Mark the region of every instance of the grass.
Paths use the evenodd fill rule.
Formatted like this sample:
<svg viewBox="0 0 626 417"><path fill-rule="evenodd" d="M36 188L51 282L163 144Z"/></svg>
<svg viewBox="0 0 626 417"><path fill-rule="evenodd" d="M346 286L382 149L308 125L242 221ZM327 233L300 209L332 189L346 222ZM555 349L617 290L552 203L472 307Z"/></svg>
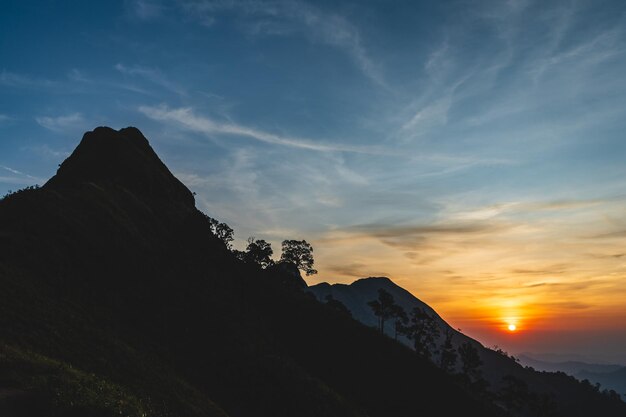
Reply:
<svg viewBox="0 0 626 417"><path fill-rule="evenodd" d="M127 417L146 417L155 414L148 400L139 398L124 387L111 381L72 366L71 364L48 357L41 354L4 343L0 343L0 373L3 377L4 383L15 389L31 393L32 398L45 404L50 416L63 415L81 410L103 415L111 415Z"/></svg>

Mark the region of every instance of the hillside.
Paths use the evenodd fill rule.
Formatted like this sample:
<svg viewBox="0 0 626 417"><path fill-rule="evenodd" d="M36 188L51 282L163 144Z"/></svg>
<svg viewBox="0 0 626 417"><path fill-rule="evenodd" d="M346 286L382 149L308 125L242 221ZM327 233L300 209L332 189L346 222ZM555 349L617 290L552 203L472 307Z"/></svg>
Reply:
<svg viewBox="0 0 626 417"><path fill-rule="evenodd" d="M626 400L626 367L621 365L607 364L598 364L575 361L571 361L553 362L536 359L527 355L523 354L519 356L520 361L523 365L530 366L539 371L562 372L575 377L581 381L586 379L594 385L598 383L601 385L601 389L614 390L620 395L623 400Z"/></svg>
<svg viewBox="0 0 626 417"><path fill-rule="evenodd" d="M502 352L497 352L484 346L479 342L454 329L439 316L436 311L406 290L402 288L386 277L371 277L357 280L348 285L321 283L307 288L322 303L329 296L345 305L355 319L371 327L377 327L377 318L367 303L378 298L378 290L383 289L393 296L395 303L408 312L417 307L432 315L440 330L440 336L437 342L440 348L443 342L443 336L447 330L453 335L452 343L457 350L462 343L469 343L476 348L483 364L480 368L482 375L489 385L488 390L491 397L497 401L510 387L506 380L510 375L520 382L517 390L529 392L519 397L527 397L520 402L527 404L519 407L516 414L523 415L541 415L549 409L563 416L578 416L582 417L601 412L603 416L613 415L618 416L626 413L626 404L599 394L594 387L579 383L573 378L561 373L538 372L520 365L516 360ZM394 337L393 323L388 322L384 332L390 337ZM398 340L410 347L412 342L403 337ZM461 361L457 360L456 373L460 372ZM433 362L438 363L439 357L435 352ZM537 407L544 408L537 412Z"/></svg>
<svg viewBox="0 0 626 417"><path fill-rule="evenodd" d="M225 244L211 233L208 218L195 208L193 194L169 172L139 130L130 127L119 131L102 127L86 133L78 147L45 186L8 195L0 203L0 412L4 416L195 416L367 416L376 417L473 415L502 416L503 411L465 389L452 378L401 345L319 303L298 288L299 273L287 267L264 270L238 261Z"/></svg>
<svg viewBox="0 0 626 417"><path fill-rule="evenodd" d="M602 372L595 372L584 370L581 371L575 375L578 379L585 380L583 379L589 380L592 384L599 383L603 389L611 389L618 393L624 401L626 398L626 367L621 367L620 369L613 371L604 373Z"/></svg>

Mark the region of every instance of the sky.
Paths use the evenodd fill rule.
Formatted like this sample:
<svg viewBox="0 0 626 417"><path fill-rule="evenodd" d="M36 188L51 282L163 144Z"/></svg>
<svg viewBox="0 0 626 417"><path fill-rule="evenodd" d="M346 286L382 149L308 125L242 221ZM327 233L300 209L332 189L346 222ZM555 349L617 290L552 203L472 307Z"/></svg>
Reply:
<svg viewBox="0 0 626 417"><path fill-rule="evenodd" d="M34 184L43 184L77 145L84 132L101 125L139 128L174 174L195 192L198 208L235 228L236 246L243 249L248 235L271 241L278 258L282 239L305 239L313 244L317 275L306 278L310 285L324 281L348 283L365 276L387 276L435 308L449 323L488 346L497 345L510 352L558 353L598 361L626 362L626 5L621 0L539 1L528 0L327 2L231 0L23 1L3 0L0 5L0 194ZM516 324L517 332L507 332L508 324Z"/></svg>

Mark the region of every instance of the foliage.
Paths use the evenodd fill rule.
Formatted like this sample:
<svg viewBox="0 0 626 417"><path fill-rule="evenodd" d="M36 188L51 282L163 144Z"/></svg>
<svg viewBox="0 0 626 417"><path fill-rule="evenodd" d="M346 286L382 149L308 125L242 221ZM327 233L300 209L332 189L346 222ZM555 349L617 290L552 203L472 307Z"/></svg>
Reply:
<svg viewBox="0 0 626 417"><path fill-rule="evenodd" d="M253 237L248 237L248 244L245 251L240 255L241 259L245 262L259 265L262 269L275 264L272 258L273 252L271 244L261 239L257 240Z"/></svg>
<svg viewBox="0 0 626 417"><path fill-rule="evenodd" d="M514 415L531 415L537 417L558 417L562 415L558 411L553 394L544 392L536 392L531 390L526 382L515 376L511 375L507 375L502 378L503 386L496 396L496 400L500 402L505 409Z"/></svg>
<svg viewBox="0 0 626 417"><path fill-rule="evenodd" d="M452 344L453 333L450 329L446 329L444 342L441 348L440 361L440 365L441 369L448 373L452 373L454 371L457 358L457 353Z"/></svg>
<svg viewBox="0 0 626 417"><path fill-rule="evenodd" d="M0 197L0 201L2 201L6 199L33 191L38 189L41 187L37 184L34 184L36 185L26 187L15 191L11 190L7 190L9 191L1 198Z"/></svg>
<svg viewBox="0 0 626 417"><path fill-rule="evenodd" d="M520 362L519 358L517 358L513 355L504 350L497 345L495 345L489 349L493 351L503 357L510 360L511 361L519 363Z"/></svg>
<svg viewBox="0 0 626 417"><path fill-rule="evenodd" d="M478 353L478 350L469 342L465 342L459 346L458 351L461 361L462 370L463 374L467 377L470 382L479 380L481 377L481 372L480 368L483 363Z"/></svg>
<svg viewBox="0 0 626 417"><path fill-rule="evenodd" d="M397 340L399 335L404 333L406 326L408 322L408 317L405 311L401 306L394 304L392 308L393 310L392 316L394 319L394 339Z"/></svg>
<svg viewBox="0 0 626 417"><path fill-rule="evenodd" d="M0 343L0 372L5 378L9 378L21 389L29 390L34 397L32 401L40 402L42 407L48 410L37 410L48 414L50 409L63 410L78 409L83 410L87 415L91 412L101 413L103 409L113 414L131 417L146 417L149 413L153 415L154 411L147 399L141 399L130 393L124 387L90 373L85 372L66 363L26 350ZM22 371L29 369L28 374Z"/></svg>
<svg viewBox="0 0 626 417"><path fill-rule="evenodd" d="M235 239L233 238L234 233L233 229L229 227L226 223L222 223L215 219L205 215L206 220L208 220L210 232L224 243L229 250L233 247L231 242Z"/></svg>
<svg viewBox="0 0 626 417"><path fill-rule="evenodd" d="M378 291L378 298L367 303L370 307L375 315L378 317L379 325L379 331L384 334L384 330L385 322L393 317L396 310L396 306L395 301L392 295L385 290L381 288Z"/></svg>
<svg viewBox="0 0 626 417"><path fill-rule="evenodd" d="M314 263L313 254L313 247L305 240L297 241L299 240L284 240L282 243L282 252L280 261L295 264L297 268L305 272L307 276L317 274L317 270L313 268Z"/></svg>
<svg viewBox="0 0 626 417"><path fill-rule="evenodd" d="M414 349L419 356L429 359L435 354L437 353L437 346L436 342L439 336L439 327L434 317L421 308L415 307L411 313L409 320L409 324L405 330L405 334L409 339L413 340Z"/></svg>
<svg viewBox="0 0 626 417"><path fill-rule="evenodd" d="M530 395L528 385L522 380L512 375L507 375L503 377L504 386L499 393L499 398L503 403L505 407L508 411L515 412L521 411L528 402Z"/></svg>

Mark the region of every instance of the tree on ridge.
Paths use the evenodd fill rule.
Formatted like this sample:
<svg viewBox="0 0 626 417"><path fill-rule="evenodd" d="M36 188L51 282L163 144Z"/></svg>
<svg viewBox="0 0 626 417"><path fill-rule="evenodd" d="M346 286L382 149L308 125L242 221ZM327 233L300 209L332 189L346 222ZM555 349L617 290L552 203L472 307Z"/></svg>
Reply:
<svg viewBox="0 0 626 417"><path fill-rule="evenodd" d="M252 236L247 239L248 244L245 251L240 255L243 260L248 263L253 263L258 265L262 268L266 268L274 264L272 257L273 253L271 246L271 244L262 239L256 239Z"/></svg>
<svg viewBox="0 0 626 417"><path fill-rule="evenodd" d="M314 263L313 254L313 247L305 240L297 241L299 240L284 240L282 243L282 252L280 262L285 262L294 264L299 269L305 272L307 276L315 274L318 272L313 267Z"/></svg>

